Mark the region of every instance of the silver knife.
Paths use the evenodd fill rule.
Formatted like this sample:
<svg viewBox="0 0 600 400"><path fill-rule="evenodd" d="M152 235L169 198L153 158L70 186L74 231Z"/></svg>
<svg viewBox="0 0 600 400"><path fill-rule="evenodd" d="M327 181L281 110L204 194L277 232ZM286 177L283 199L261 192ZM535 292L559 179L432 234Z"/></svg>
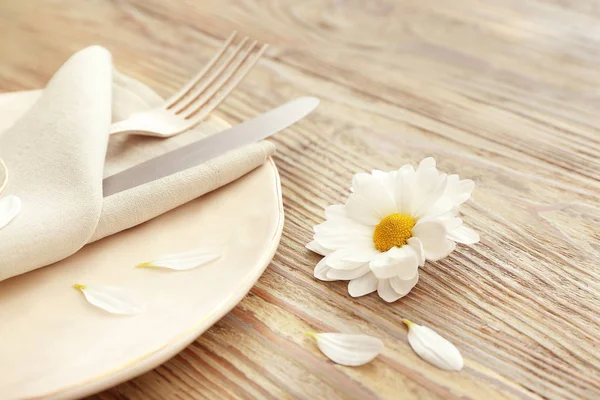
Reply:
<svg viewBox="0 0 600 400"><path fill-rule="evenodd" d="M103 193L104 197L153 181L201 164L227 152L256 142L272 135L302 119L316 108L319 103L319 99L312 97L302 97L271 110L259 116L175 150L149 160L114 175L108 177L103 180Z"/></svg>

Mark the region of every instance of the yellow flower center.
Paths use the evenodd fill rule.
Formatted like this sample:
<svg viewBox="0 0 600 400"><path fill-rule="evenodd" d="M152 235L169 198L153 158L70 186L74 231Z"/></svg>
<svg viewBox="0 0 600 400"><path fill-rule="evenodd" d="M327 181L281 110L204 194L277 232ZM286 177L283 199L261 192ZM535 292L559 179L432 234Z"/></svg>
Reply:
<svg viewBox="0 0 600 400"><path fill-rule="evenodd" d="M405 214L395 213L384 218L376 227L373 236L373 241L376 249L382 252L387 251L396 246L400 247L407 243L407 241L412 235L412 229L416 222L413 218Z"/></svg>

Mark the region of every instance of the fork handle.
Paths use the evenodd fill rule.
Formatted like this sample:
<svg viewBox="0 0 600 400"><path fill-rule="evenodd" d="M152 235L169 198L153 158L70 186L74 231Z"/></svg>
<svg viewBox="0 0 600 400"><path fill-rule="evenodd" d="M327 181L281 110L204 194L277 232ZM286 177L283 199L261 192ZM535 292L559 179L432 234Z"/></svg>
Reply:
<svg viewBox="0 0 600 400"><path fill-rule="evenodd" d="M109 136L130 131L132 131L132 129L131 124L129 120L124 120L111 124L111 125L109 129Z"/></svg>

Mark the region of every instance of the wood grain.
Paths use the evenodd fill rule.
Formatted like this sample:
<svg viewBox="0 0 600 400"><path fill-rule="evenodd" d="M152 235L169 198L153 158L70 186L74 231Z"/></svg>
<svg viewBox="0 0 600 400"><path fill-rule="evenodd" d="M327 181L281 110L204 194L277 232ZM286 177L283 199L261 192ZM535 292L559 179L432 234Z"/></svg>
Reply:
<svg viewBox="0 0 600 400"><path fill-rule="evenodd" d="M309 94L322 98L322 106L307 119L275 137L287 216L281 247L262 279L240 305L182 353L155 370L93 397L97 399L314 399L503 398L550 399L600 398L600 161L600 5L592 0L453 0L342 0L190 1L134 0L90 1L61 0L43 1L4 0L0 5L0 91L40 88L73 51L94 43L110 48L117 68L145 82L165 96L174 92L205 63L234 28L272 45L260 64L217 112L234 124L294 97ZM464 208L464 220L482 234L481 243L473 247L460 246L448 259L424 266L419 284L410 295L389 306L374 295L352 300L343 282L316 282L311 272L319 257L303 248L311 238L311 226L322 221L324 206L344 201L352 173L373 169L392 169L428 156L435 156L441 169L474 179L478 183L473 198ZM383 338L386 352L367 367L345 368L327 361L304 334L306 330L362 332ZM462 373L442 372L420 360L408 347L402 316L434 328L456 343L467 360Z"/></svg>

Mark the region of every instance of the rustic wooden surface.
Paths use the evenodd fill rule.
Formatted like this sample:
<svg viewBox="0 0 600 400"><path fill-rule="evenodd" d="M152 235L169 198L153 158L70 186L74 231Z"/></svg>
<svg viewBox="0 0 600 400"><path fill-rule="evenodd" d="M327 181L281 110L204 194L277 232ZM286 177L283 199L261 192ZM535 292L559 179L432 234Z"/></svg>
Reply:
<svg viewBox="0 0 600 400"><path fill-rule="evenodd" d="M233 123L255 115L296 96L310 94L323 99L321 107L307 119L275 137L287 219L281 245L274 260L249 296L232 312L179 355L157 369L98 395L94 399L255 399L298 399L519 398L600 398L600 232L600 114L600 5L592 0L501 1L477 0L264 0L166 1L162 0L62 1L4 0L0 2L0 92L41 87L70 54L86 45L101 44L113 52L116 67L148 84L164 96L170 94L196 72L234 28L272 45L264 59L217 113ZM343 282L325 283L314 280L311 270L319 258L302 247L311 239L311 226L323 220L323 207L345 200L351 174L375 168L392 169L430 155L435 156L441 169L474 179L478 184L472 200L464 208L464 220L482 234L481 243L471 248L463 246L445 260L424 266L419 284L410 295L390 306L374 295L352 300ZM304 334L305 330L363 332L383 338L386 352L367 367L345 368L327 361ZM462 373L442 372L419 359L408 347L401 316L431 326L456 343L467 360Z"/></svg>

